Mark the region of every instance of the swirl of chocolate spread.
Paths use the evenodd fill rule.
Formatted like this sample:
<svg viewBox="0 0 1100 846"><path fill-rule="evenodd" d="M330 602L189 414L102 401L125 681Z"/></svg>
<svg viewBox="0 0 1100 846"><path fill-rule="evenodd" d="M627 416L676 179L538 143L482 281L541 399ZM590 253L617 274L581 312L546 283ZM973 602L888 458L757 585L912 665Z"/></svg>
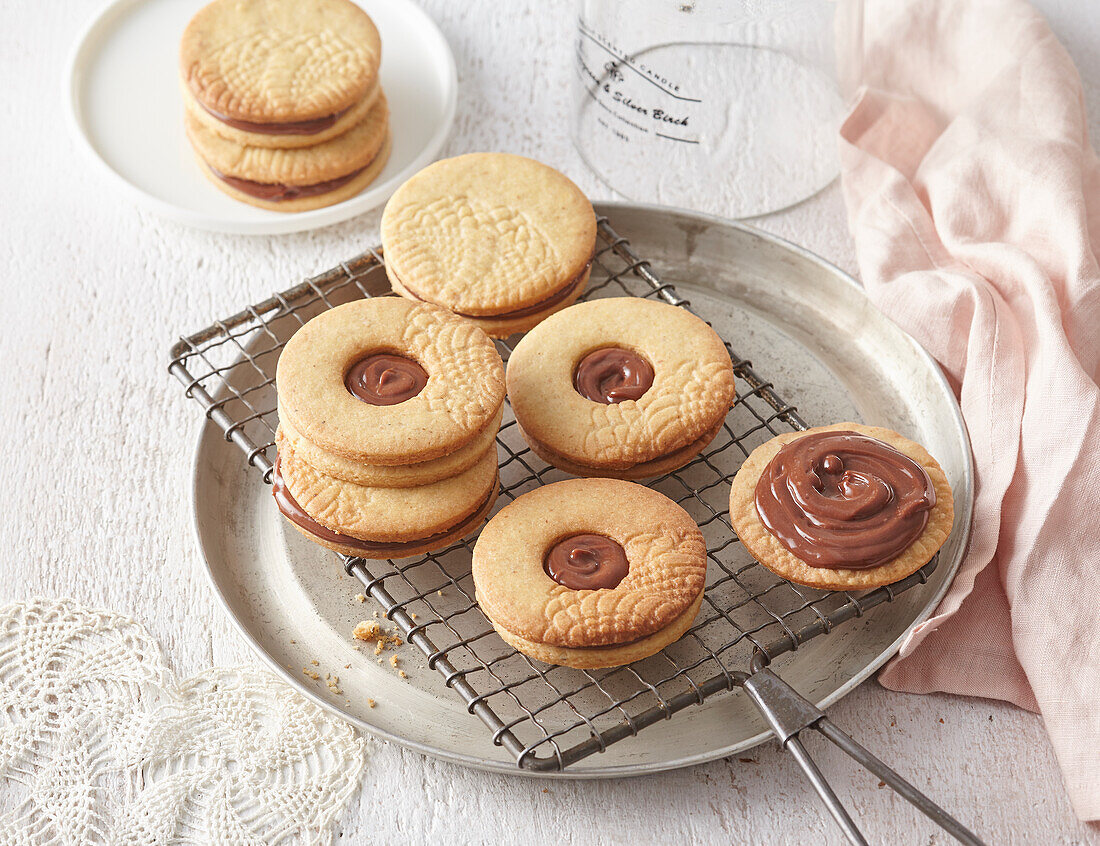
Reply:
<svg viewBox="0 0 1100 846"><path fill-rule="evenodd" d="M560 540L551 547L544 560L544 570L551 579L564 586L576 590L596 590L616 587L627 574L629 567L625 552L621 545L606 536L590 533L581 533Z"/></svg>
<svg viewBox="0 0 1100 846"><path fill-rule="evenodd" d="M394 405L405 401L419 394L428 381L428 374L416 361L397 355L388 353L373 353L354 363L345 376L345 386L353 396L371 405L382 406Z"/></svg>
<svg viewBox="0 0 1100 846"><path fill-rule="evenodd" d="M596 349L584 356L578 364L574 373L574 387L583 397L596 402L607 404L639 399L653 385L654 371L648 361L632 351L613 347Z"/></svg>
<svg viewBox="0 0 1100 846"><path fill-rule="evenodd" d="M785 445L768 464L757 483L754 496L756 509L764 525L788 550L811 567L835 569L865 569L883 565L900 555L924 530L937 497L926 471L916 462L884 442L850 431L829 431L801 437Z"/></svg>

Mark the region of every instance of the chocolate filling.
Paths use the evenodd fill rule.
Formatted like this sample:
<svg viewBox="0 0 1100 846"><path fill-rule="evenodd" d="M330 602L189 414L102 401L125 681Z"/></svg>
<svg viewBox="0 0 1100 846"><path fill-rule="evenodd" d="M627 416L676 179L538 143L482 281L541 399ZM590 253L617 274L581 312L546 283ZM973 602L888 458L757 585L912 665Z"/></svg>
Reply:
<svg viewBox="0 0 1100 846"><path fill-rule="evenodd" d="M309 516L296 500L285 483L280 471L280 458L277 454L272 477L272 492L279 510L283 515L310 534L328 542L342 545L365 553L389 555L393 552L398 558L402 552L445 537L460 537L480 520L486 504L493 496L494 488L490 490L484 501L467 517L443 532L405 542L375 542L352 537L332 531Z"/></svg>
<svg viewBox="0 0 1100 846"><path fill-rule="evenodd" d="M798 438L783 446L768 464L757 483L754 494L755 507L764 526L788 550L810 567L836 569L868 569L893 561L922 534L936 500L935 489L922 466L887 443L850 431L826 431Z"/></svg>
<svg viewBox="0 0 1100 846"><path fill-rule="evenodd" d="M605 536L592 533L581 533L561 539L548 550L544 562L544 569L548 576L559 584L574 590L594 590L614 588L627 576L629 565L624 549L619 543Z"/></svg>
<svg viewBox="0 0 1100 846"><path fill-rule="evenodd" d="M574 388L582 396L592 401L604 404L613 404L628 400L638 400L650 389L654 379L654 370L648 361L632 351L614 347L607 347L592 351L583 357L578 364L574 373Z"/></svg>
<svg viewBox="0 0 1100 846"><path fill-rule="evenodd" d="M233 118L213 110L200 103L203 109L215 118L229 126L244 131L269 135L310 135L322 132L333 126L342 115L346 113L347 109L322 117L299 121L265 123L249 121Z"/></svg>
<svg viewBox="0 0 1100 846"><path fill-rule="evenodd" d="M345 386L351 394L362 401L375 406L387 406L401 403L419 394L428 381L428 374L418 363L406 357L388 353L371 353L353 364L345 376Z"/></svg>
<svg viewBox="0 0 1100 846"><path fill-rule="evenodd" d="M245 194L268 201L278 202L323 194L345 185L367 168L365 166L344 176L310 185L299 186L276 183L263 183L227 175L210 166L211 172L221 180Z"/></svg>
<svg viewBox="0 0 1100 846"><path fill-rule="evenodd" d="M565 286L539 302L522 308L507 312L488 314L475 315L451 309L455 314L475 320L482 319L507 319L525 317L544 310L568 298L581 284L592 263L590 258L580 272ZM411 288L398 276L398 281L405 290L415 299L422 302L432 302L426 300Z"/></svg>

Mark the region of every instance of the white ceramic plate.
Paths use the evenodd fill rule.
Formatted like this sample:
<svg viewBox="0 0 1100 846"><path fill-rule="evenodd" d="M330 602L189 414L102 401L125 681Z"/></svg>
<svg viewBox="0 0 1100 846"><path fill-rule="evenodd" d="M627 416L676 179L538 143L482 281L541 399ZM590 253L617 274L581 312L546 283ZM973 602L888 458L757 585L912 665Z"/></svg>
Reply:
<svg viewBox="0 0 1100 846"><path fill-rule="evenodd" d="M302 231L343 221L381 205L403 181L437 157L453 123L457 99L457 74L453 54L435 23L410 0L359 0L380 30L383 46L381 82L390 105L394 152L377 180L358 196L329 207L297 213L272 212L236 201L216 189L201 172L184 133L177 67L178 43L186 24L206 0L113 0L94 17L77 41L67 70L65 95L74 132L95 163L133 199L162 216L202 229L248 234L272 234Z"/></svg>
<svg viewBox="0 0 1100 846"><path fill-rule="evenodd" d="M973 483L969 444L956 401L936 363L914 340L881 314L852 279L816 256L757 230L699 214L625 204L598 203L597 211L707 318L812 423L859 420L888 426L924 444L943 466L955 493L956 523L929 581L778 658L774 664L779 675L820 706L831 704L866 679L896 651L907 632L931 613L950 583L963 554L970 523ZM302 692L367 731L434 756L475 767L525 775L508 752L492 743L490 732L413 646L401 648L405 679L366 650L357 651L349 632L376 607L355 601L361 583L345 575L337 557L288 528L272 504L270 489L216 424L206 422L195 453L193 499L198 542L214 589L245 638L270 667ZM560 777L609 777L650 773L735 754L767 739L767 728L743 692L720 693L569 767ZM254 391L259 371L247 366L232 368L230 382L260 408L275 408L271 386ZM317 660L316 672L339 674L340 696L302 675ZM463 606L463 600L449 589L431 601L449 613ZM374 294L389 289L380 271L367 284ZM747 565L748 554L738 546L722 553ZM468 578L468 562L454 561L455 578ZM266 355L261 364L272 372L276 362Z"/></svg>

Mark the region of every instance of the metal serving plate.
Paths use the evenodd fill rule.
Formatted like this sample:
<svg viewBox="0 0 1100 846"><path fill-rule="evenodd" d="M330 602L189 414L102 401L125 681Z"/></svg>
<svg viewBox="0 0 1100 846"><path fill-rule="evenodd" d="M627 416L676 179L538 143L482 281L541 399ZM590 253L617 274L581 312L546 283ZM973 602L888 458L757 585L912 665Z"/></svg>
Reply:
<svg viewBox="0 0 1100 846"><path fill-rule="evenodd" d="M880 314L851 278L814 255L754 229L708 216L638 205L602 203L596 207L667 282L671 282L740 354L746 356L811 425L848 419L888 426L925 445L944 467L956 495L956 524L930 580L778 658L772 665L781 676L810 699L825 707L850 691L894 654L907 631L930 615L957 570L970 526L973 479L969 444L955 398L936 364L917 343ZM411 645L398 650L407 680L350 637L356 621L371 618L372 605L354 600L362 585L345 574L339 560L286 527L271 503L269 488L214 424L205 424L197 446L194 468L195 527L211 581L231 617L260 656L292 685L366 731L444 759L484 769L552 777L602 777L650 773L733 755L769 737L756 711L741 691L719 694L569 767L563 773L535 773L517 768L513 756L491 742L491 734ZM327 673L338 675L341 694L332 693L323 681ZM320 673L321 681L310 680L302 669Z"/></svg>

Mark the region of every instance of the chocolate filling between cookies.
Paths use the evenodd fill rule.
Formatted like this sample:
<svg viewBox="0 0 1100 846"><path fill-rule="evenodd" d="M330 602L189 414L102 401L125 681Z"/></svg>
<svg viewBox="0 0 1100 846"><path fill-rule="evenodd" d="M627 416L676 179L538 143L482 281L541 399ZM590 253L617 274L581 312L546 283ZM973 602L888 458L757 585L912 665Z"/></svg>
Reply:
<svg viewBox="0 0 1100 846"><path fill-rule="evenodd" d="M454 313L460 316L475 320L482 319L507 319L520 318L532 315L551 307L565 300L576 291L589 271L594 258L590 258L581 270L569 283L546 298L528 306L507 312L477 315L450 309ZM410 287L390 267L390 271L396 277L398 282L412 298L422 302L433 302L427 300Z"/></svg>
<svg viewBox="0 0 1100 846"><path fill-rule="evenodd" d="M367 165L343 176L310 185L297 186L280 183L264 183L232 176L223 173L210 166L211 172L219 179L234 188L250 196L272 202L278 202L320 195L334 190L350 182L370 165Z"/></svg>
<svg viewBox="0 0 1100 846"><path fill-rule="evenodd" d="M404 356L390 353L371 353L355 362L345 375L344 383L349 393L365 403L376 406L387 406L399 404L418 395L428 382L428 372L417 362Z"/></svg>
<svg viewBox="0 0 1100 846"><path fill-rule="evenodd" d="M629 563L624 549L619 543L603 535L592 533L580 533L559 540L550 547L544 559L544 570L551 579L565 587L575 590L597 590L614 588L625 578L629 570Z"/></svg>
<svg viewBox="0 0 1100 846"><path fill-rule="evenodd" d="M573 382L575 390L586 399L604 404L613 404L629 400L638 400L653 386L654 370L650 363L634 351L616 347L606 347L592 351L581 358L574 372Z"/></svg>
<svg viewBox="0 0 1100 846"><path fill-rule="evenodd" d="M832 569L868 569L886 564L901 555L923 532L937 497L929 476L921 465L885 442L850 431L828 431L800 437L783 446L763 471L754 490L755 507L763 525L784 547L810 567Z"/></svg>
<svg viewBox="0 0 1100 846"><path fill-rule="evenodd" d="M375 542L347 536L329 529L316 521L302 508L288 488L281 474L280 459L277 454L272 474L272 493L279 510L284 516L309 533L325 541L349 547L365 553L399 553L448 536L460 536L482 519L486 505L496 492L496 483L491 487L484 500L466 517L442 532L404 542Z"/></svg>
<svg viewBox="0 0 1100 846"><path fill-rule="evenodd" d="M274 135L307 135L318 134L332 127L349 109L344 109L328 115L307 120L269 123L249 121L234 118L216 111L200 103L199 105L208 113L221 122L235 129L259 134Z"/></svg>

